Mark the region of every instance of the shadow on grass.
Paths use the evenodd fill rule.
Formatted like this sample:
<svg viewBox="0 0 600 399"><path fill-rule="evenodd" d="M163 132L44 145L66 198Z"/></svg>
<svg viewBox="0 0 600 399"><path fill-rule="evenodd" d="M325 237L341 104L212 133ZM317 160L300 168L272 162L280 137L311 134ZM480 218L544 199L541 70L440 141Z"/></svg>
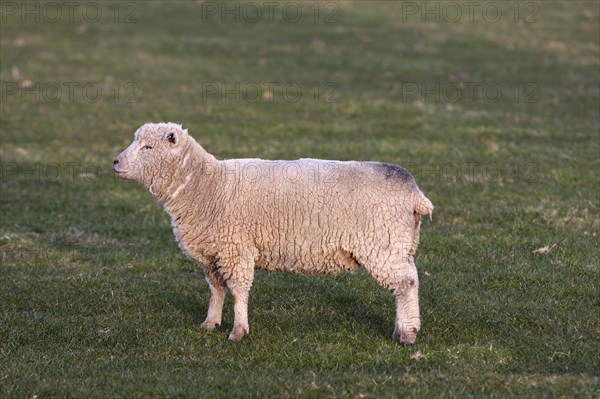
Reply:
<svg viewBox="0 0 600 399"><path fill-rule="evenodd" d="M344 287L337 291L329 291L326 301L334 307L336 311L341 313L345 319L351 321L352 325L362 326L359 328L369 330L373 333L387 338L391 338L394 327L395 313L392 298L379 298L384 296L378 294L376 300L367 303L363 300L353 291L351 287ZM377 287L375 289L383 290L383 288Z"/></svg>
<svg viewBox="0 0 600 399"><path fill-rule="evenodd" d="M306 333L317 331L339 333L340 328L350 328L354 330L347 333L357 332L375 334L387 338L391 337L394 325L394 310L393 297L387 296L384 289L376 285L363 290L364 281L358 287L350 282L355 279L370 278L366 276L334 277L302 277L281 273L260 273L251 291L249 305L250 325L254 323L271 328L289 329ZM208 286L204 281L202 270L190 272L186 279L193 279L193 289L181 290L172 285L163 294L166 301L171 306L186 314L197 327L206 317L210 295ZM230 328L233 323L233 299L228 291L223 311L223 322L220 329Z"/></svg>

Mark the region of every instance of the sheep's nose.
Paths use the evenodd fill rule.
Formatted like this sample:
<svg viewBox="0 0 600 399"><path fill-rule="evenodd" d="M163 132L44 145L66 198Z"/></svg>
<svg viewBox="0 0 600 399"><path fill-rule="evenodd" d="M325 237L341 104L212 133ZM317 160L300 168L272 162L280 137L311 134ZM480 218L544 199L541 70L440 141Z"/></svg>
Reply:
<svg viewBox="0 0 600 399"><path fill-rule="evenodd" d="M118 159L115 159L113 162L113 166L118 164L119 163Z"/></svg>

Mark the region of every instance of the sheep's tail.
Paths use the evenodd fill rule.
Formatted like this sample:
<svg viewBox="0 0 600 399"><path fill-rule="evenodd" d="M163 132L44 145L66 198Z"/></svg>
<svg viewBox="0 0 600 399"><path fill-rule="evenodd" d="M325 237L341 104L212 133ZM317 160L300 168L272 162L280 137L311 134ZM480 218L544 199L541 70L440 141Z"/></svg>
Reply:
<svg viewBox="0 0 600 399"><path fill-rule="evenodd" d="M431 221L434 208L432 203L423 193L419 191L414 208L415 214L420 215L429 215Z"/></svg>
<svg viewBox="0 0 600 399"><path fill-rule="evenodd" d="M432 203L419 189L415 200L414 209L414 225L412 241L408 254L412 260L415 254L419 243L419 233L421 222L421 216L429 214L431 221L434 207Z"/></svg>

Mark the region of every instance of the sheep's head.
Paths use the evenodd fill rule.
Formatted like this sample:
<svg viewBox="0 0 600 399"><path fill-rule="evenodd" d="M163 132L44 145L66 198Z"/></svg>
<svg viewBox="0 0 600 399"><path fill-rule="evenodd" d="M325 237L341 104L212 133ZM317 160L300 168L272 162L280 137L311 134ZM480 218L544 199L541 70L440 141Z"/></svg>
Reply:
<svg viewBox="0 0 600 399"><path fill-rule="evenodd" d="M152 190L152 186L162 181L170 179L187 146L190 137L185 129L175 123L149 123L142 126L135 132L133 141L130 146L121 153L113 163L113 171L120 177L127 180L134 180L144 185Z"/></svg>

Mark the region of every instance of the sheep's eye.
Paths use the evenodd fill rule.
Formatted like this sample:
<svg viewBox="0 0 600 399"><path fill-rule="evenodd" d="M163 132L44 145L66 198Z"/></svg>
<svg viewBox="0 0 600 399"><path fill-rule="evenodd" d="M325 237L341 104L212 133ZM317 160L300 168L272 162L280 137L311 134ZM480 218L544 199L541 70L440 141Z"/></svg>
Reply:
<svg viewBox="0 0 600 399"><path fill-rule="evenodd" d="M163 137L162 141L167 141L173 144L175 144L175 135L173 133L169 133L167 136Z"/></svg>
<svg viewBox="0 0 600 399"><path fill-rule="evenodd" d="M146 145L142 148L145 149L151 149L154 147L148 146L150 145Z"/></svg>

